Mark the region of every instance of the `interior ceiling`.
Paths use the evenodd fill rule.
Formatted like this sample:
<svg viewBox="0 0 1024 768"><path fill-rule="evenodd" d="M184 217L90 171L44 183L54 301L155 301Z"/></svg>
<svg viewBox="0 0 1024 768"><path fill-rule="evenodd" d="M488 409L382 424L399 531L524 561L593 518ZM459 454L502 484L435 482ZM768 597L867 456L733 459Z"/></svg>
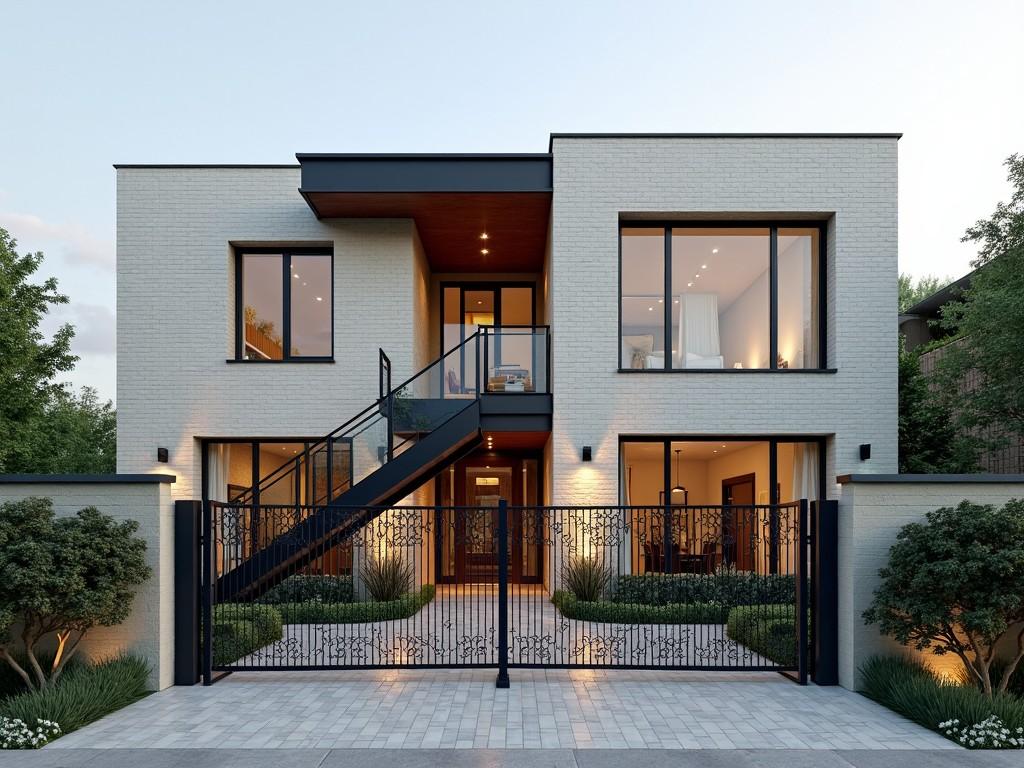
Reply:
<svg viewBox="0 0 1024 768"><path fill-rule="evenodd" d="M696 460L704 461L719 458L756 445L762 445L767 452L768 446L768 441L673 441L669 455L672 461L676 460L675 448L681 449L679 456L679 461ZM661 461L664 453L662 443L643 442L625 443L625 456L627 461Z"/></svg>
<svg viewBox="0 0 1024 768"><path fill-rule="evenodd" d="M502 432L484 431L484 444L480 450L485 452L490 449L496 451L509 450L543 449L551 433L544 431L508 431Z"/></svg>
<svg viewBox="0 0 1024 768"><path fill-rule="evenodd" d="M311 192L306 196L320 218L410 218L414 220L432 272L539 272L543 270L551 197L549 192L383 192L379 193ZM488 235L487 241L480 238L483 232Z"/></svg>

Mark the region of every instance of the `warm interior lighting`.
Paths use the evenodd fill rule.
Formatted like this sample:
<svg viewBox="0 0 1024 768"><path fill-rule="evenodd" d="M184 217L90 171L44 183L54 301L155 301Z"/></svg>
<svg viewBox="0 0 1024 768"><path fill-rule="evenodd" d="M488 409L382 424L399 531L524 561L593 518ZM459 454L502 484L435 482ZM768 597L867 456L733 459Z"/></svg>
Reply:
<svg viewBox="0 0 1024 768"><path fill-rule="evenodd" d="M717 254L719 251L719 249L717 248L713 248L712 250L712 254Z"/></svg>
<svg viewBox="0 0 1024 768"><path fill-rule="evenodd" d="M692 281L687 283L687 287L691 287L693 286L693 282ZM678 303L678 300L677 300L673 303Z"/></svg>
<svg viewBox="0 0 1024 768"><path fill-rule="evenodd" d="M300 277L298 273L294 273L293 276L296 280L297 279Z"/></svg>
<svg viewBox="0 0 1024 768"><path fill-rule="evenodd" d="M489 249L485 248L481 249L481 255L485 255L489 254Z"/></svg>
<svg viewBox="0 0 1024 768"><path fill-rule="evenodd" d="M488 233L484 232L480 234L480 239L483 240L487 240L490 238L489 237Z"/></svg>
<svg viewBox="0 0 1024 768"><path fill-rule="evenodd" d="M322 297L318 296L316 297L316 301L321 302L323 300Z"/></svg>
<svg viewBox="0 0 1024 768"><path fill-rule="evenodd" d="M701 267L702 269L706 269L708 268L707 264L702 264Z"/></svg>

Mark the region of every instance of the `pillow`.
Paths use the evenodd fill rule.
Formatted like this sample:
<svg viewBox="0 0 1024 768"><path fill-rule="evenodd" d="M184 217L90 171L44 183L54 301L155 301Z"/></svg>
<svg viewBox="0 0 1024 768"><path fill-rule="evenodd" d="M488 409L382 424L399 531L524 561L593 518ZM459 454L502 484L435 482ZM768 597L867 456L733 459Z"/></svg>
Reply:
<svg viewBox="0 0 1024 768"><path fill-rule="evenodd" d="M653 334L644 334L646 335L622 336L623 358L623 362L628 358L630 361L630 368L641 369L646 368L646 358L653 350L654 342L654 338Z"/></svg>

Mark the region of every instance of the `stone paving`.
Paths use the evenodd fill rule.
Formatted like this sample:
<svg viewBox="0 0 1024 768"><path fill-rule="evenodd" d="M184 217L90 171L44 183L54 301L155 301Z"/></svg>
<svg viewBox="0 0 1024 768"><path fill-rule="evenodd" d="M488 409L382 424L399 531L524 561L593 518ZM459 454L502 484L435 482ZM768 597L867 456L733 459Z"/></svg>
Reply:
<svg viewBox="0 0 1024 768"><path fill-rule="evenodd" d="M209 687L176 687L164 690L55 742L43 752L74 748L273 748L296 749L394 748L509 749L654 749L959 750L955 745L855 693L834 687L799 686L774 673L706 673L656 671L512 670L512 688L500 691L494 687L494 670L391 670L351 672L280 672L236 673Z"/></svg>

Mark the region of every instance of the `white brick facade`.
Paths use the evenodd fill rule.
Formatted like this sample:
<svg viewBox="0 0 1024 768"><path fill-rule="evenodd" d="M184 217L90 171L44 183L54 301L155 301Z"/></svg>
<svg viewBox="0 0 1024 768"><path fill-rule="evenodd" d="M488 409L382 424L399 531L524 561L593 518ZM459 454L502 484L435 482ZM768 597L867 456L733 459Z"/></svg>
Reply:
<svg viewBox="0 0 1024 768"><path fill-rule="evenodd" d="M550 287L554 341L554 408L552 466L554 503L618 504L618 438L628 434L732 435L826 435L828 479L842 472L894 472L897 464L896 280L897 276L897 165L896 138L562 138L553 138L554 182ZM621 218L797 218L806 216L827 220L827 360L836 373L656 374L618 374L618 225ZM581 446L594 446L593 463L580 463ZM858 444L872 444L872 459L859 461ZM833 498L837 490L830 479L825 488Z"/></svg>
<svg viewBox="0 0 1024 768"><path fill-rule="evenodd" d="M392 359L396 381L406 378L423 361L427 327L422 256L412 220L317 220L298 192L299 168L124 168L118 169L117 230L118 473L165 471L177 475L174 498L200 498L201 454L196 436L317 437L327 433L372 403L378 395L378 347L383 347ZM225 363L234 356L234 273L231 245L334 245L334 282L335 364L246 365ZM170 465L156 463L157 446L170 448Z"/></svg>

